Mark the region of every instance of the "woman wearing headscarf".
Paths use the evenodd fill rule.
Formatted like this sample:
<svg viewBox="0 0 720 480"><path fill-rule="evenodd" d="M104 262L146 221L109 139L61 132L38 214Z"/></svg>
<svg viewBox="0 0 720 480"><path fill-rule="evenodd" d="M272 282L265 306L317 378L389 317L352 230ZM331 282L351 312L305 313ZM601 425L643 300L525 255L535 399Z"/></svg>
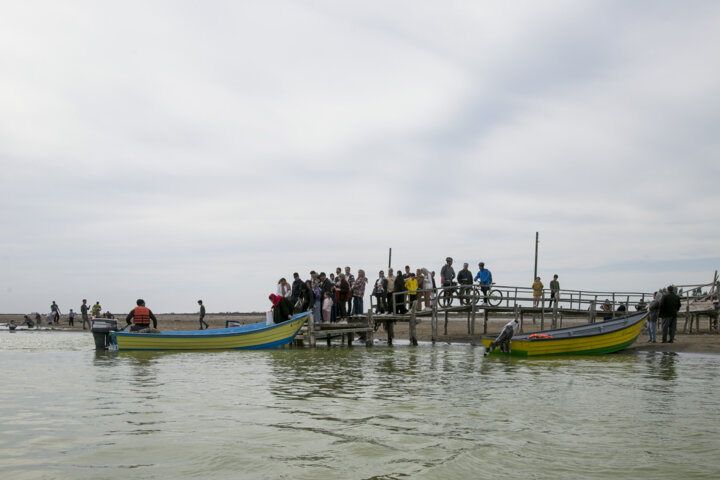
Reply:
<svg viewBox="0 0 720 480"><path fill-rule="evenodd" d="M273 294L269 294L269 298L272 303L273 321L277 324L288 320L292 318L293 312L293 307L290 301L285 297Z"/></svg>

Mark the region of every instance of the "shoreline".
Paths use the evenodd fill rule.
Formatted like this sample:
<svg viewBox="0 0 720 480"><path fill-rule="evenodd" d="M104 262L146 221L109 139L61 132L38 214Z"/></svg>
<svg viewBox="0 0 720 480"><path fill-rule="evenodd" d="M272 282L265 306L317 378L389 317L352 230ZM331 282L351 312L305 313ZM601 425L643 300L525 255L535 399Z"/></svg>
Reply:
<svg viewBox="0 0 720 480"><path fill-rule="evenodd" d="M672 352L720 354L720 335L701 330L700 333L676 333L675 343L647 343L647 334L642 333L635 342L625 351ZM476 321L476 334L472 335L468 334L468 324L466 315L450 316L447 330L448 334L444 335L444 320L438 319L438 343L481 345L483 321ZM186 313L184 314L157 314L158 325L162 331L183 331L196 330L199 325L197 313ZM230 314L207 314L205 318L211 329L224 328L226 321L237 321L243 324L264 321L265 313L232 313ZM43 323L41 327L43 331L72 332L82 332L82 320L76 316L73 328L68 325L67 316L62 316L60 325L50 326ZM417 340L424 342L431 342L432 338L430 320L425 316L416 327ZM507 317L495 317L488 320L488 335L497 335L508 321ZM409 325L405 322L398 322L395 326L395 339L408 339ZM6 324L13 319L23 331L19 323L23 321L23 314L0 314L0 324ZM525 332L539 331L539 324L533 325L529 319L523 326ZM387 336L382 326L375 334L375 338L381 341L386 341ZM565 319L565 326L586 323L584 319ZM119 325L124 325L124 315L117 315ZM678 320L678 329L682 328L682 319ZM382 321L382 316L376 316L375 320ZM662 336L658 331L658 339Z"/></svg>

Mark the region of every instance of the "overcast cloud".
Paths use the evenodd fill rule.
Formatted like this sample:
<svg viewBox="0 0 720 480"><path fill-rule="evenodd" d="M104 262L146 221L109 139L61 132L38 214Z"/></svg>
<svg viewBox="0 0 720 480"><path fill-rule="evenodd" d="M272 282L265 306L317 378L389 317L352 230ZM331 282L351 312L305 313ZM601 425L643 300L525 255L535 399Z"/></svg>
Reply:
<svg viewBox="0 0 720 480"><path fill-rule="evenodd" d="M720 3L712 1L545 1L486 2L180 1L27 1L4 1L0 18L0 312L45 312L53 299L66 311L84 298L117 312L128 311L140 296L157 312L193 312L202 297L210 311L263 311L279 277L348 265L366 270L372 280L387 263L388 248L393 247L393 265L440 269L447 254L473 265L484 260L500 285L529 285L532 280L535 232L540 231L539 273L545 280L558 272L563 288L650 291L670 283L707 283L720 265L720 134L720 67L716 59L720 36Z"/></svg>

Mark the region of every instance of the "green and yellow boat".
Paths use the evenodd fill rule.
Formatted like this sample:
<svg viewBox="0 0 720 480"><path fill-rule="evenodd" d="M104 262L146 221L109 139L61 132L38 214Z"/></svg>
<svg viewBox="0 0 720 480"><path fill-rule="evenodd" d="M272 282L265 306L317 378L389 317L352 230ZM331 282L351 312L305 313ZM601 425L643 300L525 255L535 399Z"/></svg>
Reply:
<svg viewBox="0 0 720 480"><path fill-rule="evenodd" d="M611 353L625 349L634 343L639 335L646 320L647 312L641 312L621 318L597 323L545 331L515 335L510 340L510 353L505 353L496 348L489 355L535 356L558 355L591 355ZM496 337L486 335L481 338L483 346L487 349Z"/></svg>
<svg viewBox="0 0 720 480"><path fill-rule="evenodd" d="M287 321L276 324L268 325L264 322L221 329L211 329L191 331L172 331L156 333L138 333L119 331L113 331L109 332L111 343L119 350L157 350L170 351L193 350L259 349L275 348L291 342L307 319L311 312L303 312L295 315Z"/></svg>

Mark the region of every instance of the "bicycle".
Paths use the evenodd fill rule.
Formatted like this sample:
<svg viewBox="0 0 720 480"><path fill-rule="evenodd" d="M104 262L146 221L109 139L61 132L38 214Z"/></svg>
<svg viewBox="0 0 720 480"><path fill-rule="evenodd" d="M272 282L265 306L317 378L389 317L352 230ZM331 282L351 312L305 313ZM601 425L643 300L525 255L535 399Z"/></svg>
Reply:
<svg viewBox="0 0 720 480"><path fill-rule="evenodd" d="M472 297L476 305L482 297L483 299L483 303L487 303L491 306L499 306L503 299L503 293L499 290L493 289L492 286L496 284L493 281L488 287L487 295L482 293L481 288L484 287L478 284L474 284L474 293Z"/></svg>
<svg viewBox="0 0 720 480"><path fill-rule="evenodd" d="M451 283L444 285L444 290L438 296L438 302L441 307L446 308L451 306L455 297L459 299L461 305L470 305L471 302L476 303L479 301L479 291L471 284L459 284L456 282L451 282Z"/></svg>

